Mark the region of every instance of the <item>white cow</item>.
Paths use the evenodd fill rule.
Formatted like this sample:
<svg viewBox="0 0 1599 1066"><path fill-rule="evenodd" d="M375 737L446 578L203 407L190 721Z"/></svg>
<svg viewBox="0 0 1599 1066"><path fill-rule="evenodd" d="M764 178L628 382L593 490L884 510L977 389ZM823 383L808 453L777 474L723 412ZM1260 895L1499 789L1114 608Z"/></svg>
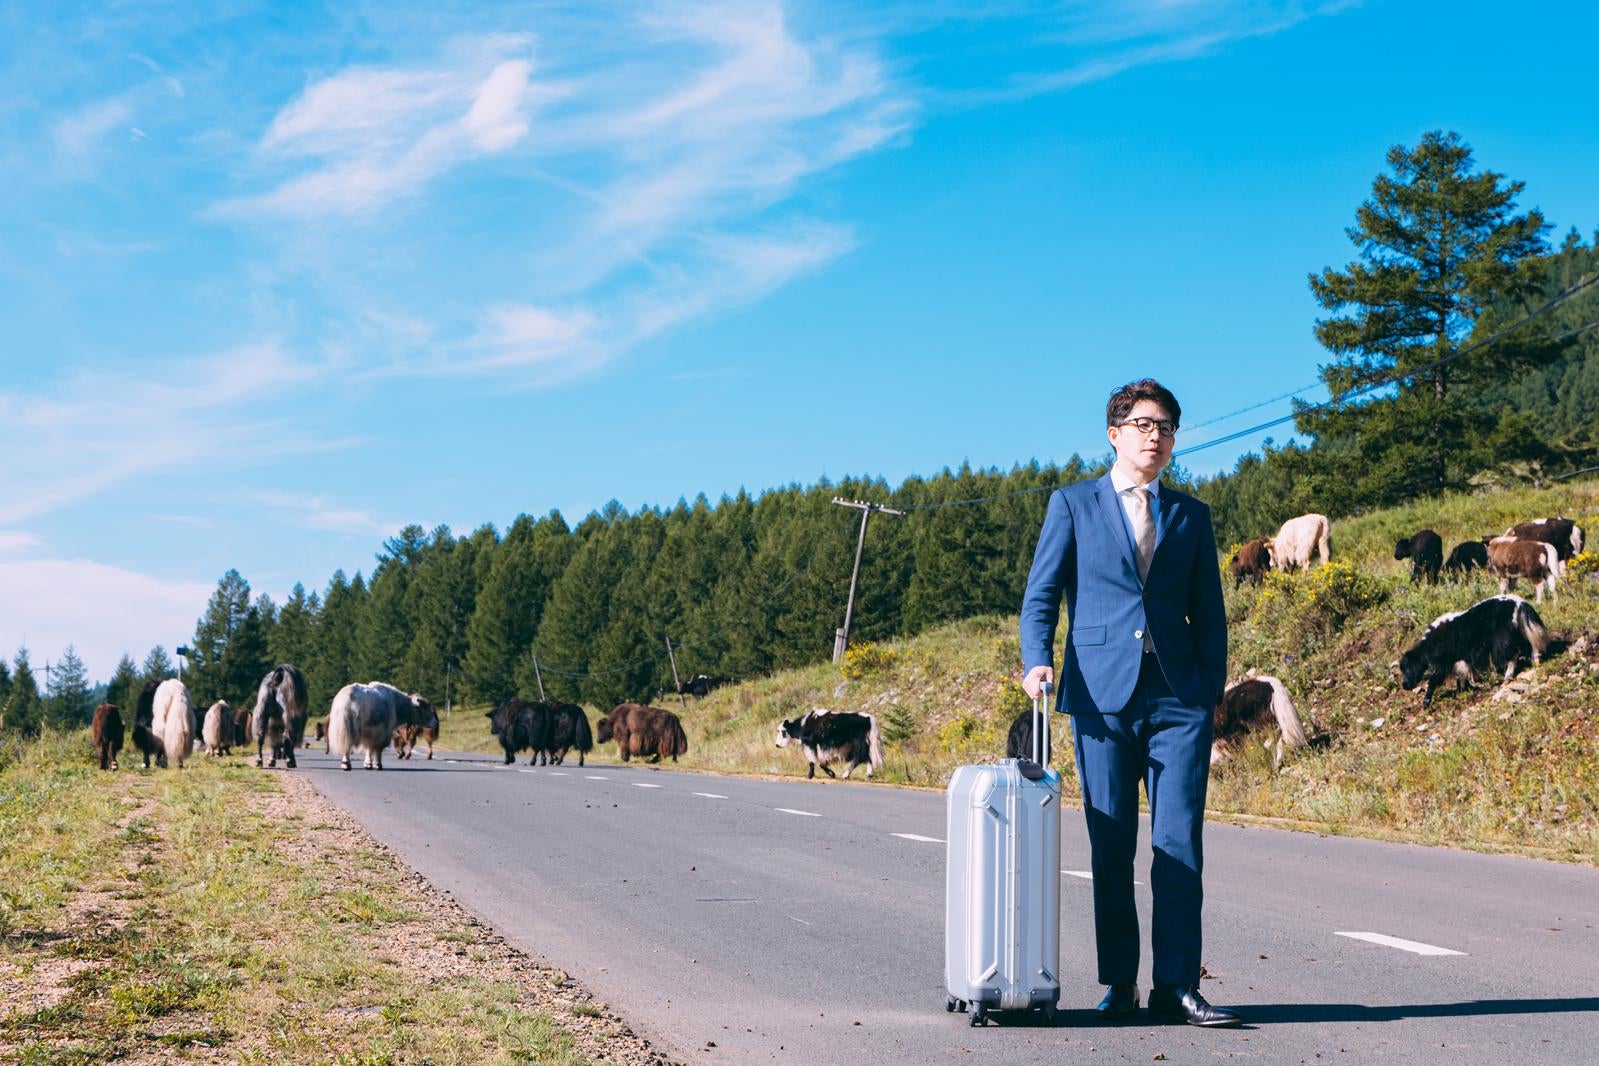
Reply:
<svg viewBox="0 0 1599 1066"><path fill-rule="evenodd" d="M1318 555L1323 565L1330 560L1330 524L1325 515L1311 513L1299 516L1283 523L1275 537L1267 545L1277 570L1288 571L1309 567L1312 554Z"/></svg>
<svg viewBox="0 0 1599 1066"><path fill-rule="evenodd" d="M386 683L348 684L334 696L327 724L328 752L340 755L343 770L351 770L350 754L358 748L365 753L364 768L382 770L382 752L389 745L397 725L417 722L432 708L420 695L409 695Z"/></svg>
<svg viewBox="0 0 1599 1066"><path fill-rule="evenodd" d="M181 769L187 757L191 754L195 736L195 715L189 692L182 682L174 678L162 682L156 690L153 701L153 716L150 732L163 746L169 766L175 765Z"/></svg>

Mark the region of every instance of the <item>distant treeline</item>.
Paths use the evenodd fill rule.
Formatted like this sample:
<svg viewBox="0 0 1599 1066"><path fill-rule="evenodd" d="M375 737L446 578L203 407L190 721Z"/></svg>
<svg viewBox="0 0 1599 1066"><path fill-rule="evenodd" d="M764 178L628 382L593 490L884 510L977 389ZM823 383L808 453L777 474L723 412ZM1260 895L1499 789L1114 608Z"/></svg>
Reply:
<svg viewBox="0 0 1599 1066"><path fill-rule="evenodd" d="M442 703L448 681L453 702L537 696L540 675L548 697L607 705L673 688L666 641L670 635L684 680L699 672L743 678L827 658L842 620L861 512L831 504L833 497L864 498L908 511L905 516L874 515L869 522L851 633L852 642L910 634L949 620L1017 609L1050 488L1102 473L1076 457L1064 465L1031 463L1005 472L964 467L890 487L882 480L848 479L695 502L628 512L615 501L571 528L559 513L518 517L502 535L489 525L465 536L411 525L386 542L370 575L336 573L320 593L296 586L284 604L252 596L247 582L234 570L223 577L193 638L188 680L198 700L248 701L271 663L290 660L306 671L316 709L349 681L386 680ZM144 676L127 660L118 675Z"/></svg>

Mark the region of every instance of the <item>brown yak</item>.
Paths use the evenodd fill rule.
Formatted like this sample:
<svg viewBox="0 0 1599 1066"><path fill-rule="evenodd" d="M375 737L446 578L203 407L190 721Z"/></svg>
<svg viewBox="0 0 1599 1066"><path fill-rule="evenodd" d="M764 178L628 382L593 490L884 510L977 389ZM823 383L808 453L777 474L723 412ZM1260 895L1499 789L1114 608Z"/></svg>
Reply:
<svg viewBox="0 0 1599 1066"><path fill-rule="evenodd" d="M597 739L600 744L615 739L622 761L626 762L633 756L647 757L652 764L668 756L675 762L678 756L688 752L688 742L678 716L664 709L624 702L599 721Z"/></svg>

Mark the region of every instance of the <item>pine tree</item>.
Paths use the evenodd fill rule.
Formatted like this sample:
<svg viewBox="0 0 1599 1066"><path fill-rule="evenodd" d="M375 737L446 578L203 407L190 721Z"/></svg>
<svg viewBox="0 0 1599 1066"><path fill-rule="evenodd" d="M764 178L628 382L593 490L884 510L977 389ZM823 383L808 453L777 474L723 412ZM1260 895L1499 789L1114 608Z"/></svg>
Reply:
<svg viewBox="0 0 1599 1066"><path fill-rule="evenodd" d="M267 633L268 659L273 663L291 663L306 669L314 654L317 609L319 605L315 594L307 595L303 584L296 583L284 605L278 611L275 625Z"/></svg>
<svg viewBox="0 0 1599 1066"><path fill-rule="evenodd" d="M1454 388L1500 378L1508 364L1533 354L1509 342L1462 359L1454 359L1479 325L1489 328L1500 325L1492 304L1530 292L1538 280L1520 265L1544 250L1545 220L1537 210L1515 215L1515 202L1524 185L1491 171L1475 172L1470 148L1455 133L1427 132L1414 149L1396 145L1387 155L1392 174L1379 174L1348 235L1361 254L1341 272L1328 267L1308 279L1313 296L1334 316L1316 322L1316 337L1336 358L1321 370L1334 406L1315 410L1300 402L1297 426L1324 445L1308 457L1316 494L1338 512L1464 485L1481 457L1471 419Z"/></svg>
<svg viewBox="0 0 1599 1066"><path fill-rule="evenodd" d="M30 663L28 649L24 646L18 649L12 668L11 688L5 709L3 725L6 731L23 736L34 736L40 731L44 720L44 707Z"/></svg>
<svg viewBox="0 0 1599 1066"><path fill-rule="evenodd" d="M360 673L356 657L360 631L369 600L369 594L363 576L358 572L352 580L347 580L342 570L337 570L332 577L317 616L315 654L311 662L301 666L307 673L308 685L315 694L313 706L326 706L340 689L347 684L381 679Z"/></svg>
<svg viewBox="0 0 1599 1066"><path fill-rule="evenodd" d="M88 726L92 711L91 692L84 664L72 645L68 645L58 663L52 668L49 679L46 725L59 730L74 730Z"/></svg>
<svg viewBox="0 0 1599 1066"><path fill-rule="evenodd" d="M176 677L177 671L163 646L158 644L151 649L141 666L139 678L140 687L152 680L160 681Z"/></svg>
<svg viewBox="0 0 1599 1066"><path fill-rule="evenodd" d="M550 592L575 547L569 528L558 511L536 521L525 515L518 516L494 552L493 561L479 591L467 631L467 649L462 665L464 693L470 698L495 704L512 695L533 696L537 691L536 683L522 687L517 680L518 663L527 658Z"/></svg>
<svg viewBox="0 0 1599 1066"><path fill-rule="evenodd" d="M124 653L118 663L108 687L106 701L116 705L123 717L125 724L131 723L131 718L141 686L138 670L130 656Z"/></svg>
<svg viewBox="0 0 1599 1066"><path fill-rule="evenodd" d="M368 583L368 597L357 632L354 650L356 671L367 680L396 682L402 660L412 641L414 620L407 613L407 593L416 568L427 546L427 536L421 526L413 524L403 528L398 535L385 541L384 551L378 555L378 565Z"/></svg>

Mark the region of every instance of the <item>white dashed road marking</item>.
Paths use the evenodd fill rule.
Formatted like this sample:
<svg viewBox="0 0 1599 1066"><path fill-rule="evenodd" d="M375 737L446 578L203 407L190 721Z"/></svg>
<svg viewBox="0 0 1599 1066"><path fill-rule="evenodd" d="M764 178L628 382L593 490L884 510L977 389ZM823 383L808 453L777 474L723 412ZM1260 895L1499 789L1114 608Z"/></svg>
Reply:
<svg viewBox="0 0 1599 1066"><path fill-rule="evenodd" d="M912 841L938 843L944 843L944 839L909 833L892 833L893 836Z"/></svg>
<svg viewBox="0 0 1599 1066"><path fill-rule="evenodd" d="M821 817L821 815L814 812L810 812L801 810L785 808L773 808L780 812L809 817Z"/></svg>
<svg viewBox="0 0 1599 1066"><path fill-rule="evenodd" d="M634 782L634 787L649 788L659 788L663 786L656 784Z"/></svg>
<svg viewBox="0 0 1599 1066"><path fill-rule="evenodd" d="M1467 953L1372 932L1349 932L1339 931L1336 935L1402 950L1425 956L1461 956Z"/></svg>
<svg viewBox="0 0 1599 1066"><path fill-rule="evenodd" d="M699 796L707 798L724 799L729 798L724 795L699 792L694 792L693 795Z"/></svg>
<svg viewBox="0 0 1599 1066"><path fill-rule="evenodd" d="M609 778L604 775L585 775L586 779L599 780L608 780Z"/></svg>
<svg viewBox="0 0 1599 1066"><path fill-rule="evenodd" d="M566 772L551 771L550 774L552 776L570 776L570 774Z"/></svg>
<svg viewBox="0 0 1599 1066"><path fill-rule="evenodd" d="M537 772L533 769L529 768L518 768L518 772L531 774Z"/></svg>

